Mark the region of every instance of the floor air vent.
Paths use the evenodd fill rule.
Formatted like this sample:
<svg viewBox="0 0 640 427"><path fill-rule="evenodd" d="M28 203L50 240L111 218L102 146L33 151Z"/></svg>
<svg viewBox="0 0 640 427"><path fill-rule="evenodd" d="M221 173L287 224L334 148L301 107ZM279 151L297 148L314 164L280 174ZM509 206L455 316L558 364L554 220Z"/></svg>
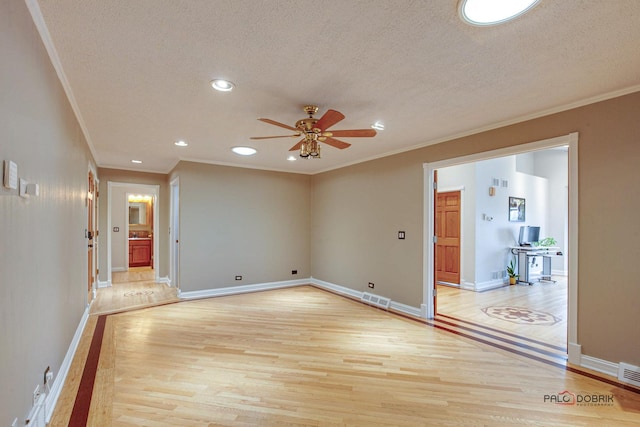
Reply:
<svg viewBox="0 0 640 427"><path fill-rule="evenodd" d="M619 363L618 380L640 387L640 367L631 365L624 363Z"/></svg>
<svg viewBox="0 0 640 427"><path fill-rule="evenodd" d="M376 306L383 308L388 309L390 303L390 299L366 292L362 296L361 301Z"/></svg>

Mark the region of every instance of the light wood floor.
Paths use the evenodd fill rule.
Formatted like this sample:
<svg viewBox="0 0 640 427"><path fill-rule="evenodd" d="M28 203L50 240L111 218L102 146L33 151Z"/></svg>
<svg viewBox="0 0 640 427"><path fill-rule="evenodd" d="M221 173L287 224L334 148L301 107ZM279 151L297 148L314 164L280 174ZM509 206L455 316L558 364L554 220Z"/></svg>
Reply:
<svg viewBox="0 0 640 427"><path fill-rule="evenodd" d="M93 332L98 319L103 319L104 333L87 425L96 426L419 426L515 426L636 426L640 415L640 394L579 374L524 358L309 286L183 302L104 316L91 316L51 422L55 426L68 425ZM597 406L557 404L545 401L545 397L566 391L578 396L593 395L611 396L611 404Z"/></svg>
<svg viewBox="0 0 640 427"><path fill-rule="evenodd" d="M567 277L553 276L557 283L547 282L541 282L531 285L518 285L508 286L483 292L474 292L446 286L438 285L438 313L448 315L474 323L484 325L527 337L543 341L566 349L567 341ZM511 308L525 308L541 314L546 314L550 320L546 322L528 322L528 318L515 318L507 320L503 318L491 316L504 307Z"/></svg>
<svg viewBox="0 0 640 427"><path fill-rule="evenodd" d="M111 313L119 311L136 309L178 301L177 293L176 289L170 287L165 284L155 283L155 273L151 268L132 268L127 272L112 272L112 286L107 288L98 288L96 298L91 305L90 314L100 314Z"/></svg>

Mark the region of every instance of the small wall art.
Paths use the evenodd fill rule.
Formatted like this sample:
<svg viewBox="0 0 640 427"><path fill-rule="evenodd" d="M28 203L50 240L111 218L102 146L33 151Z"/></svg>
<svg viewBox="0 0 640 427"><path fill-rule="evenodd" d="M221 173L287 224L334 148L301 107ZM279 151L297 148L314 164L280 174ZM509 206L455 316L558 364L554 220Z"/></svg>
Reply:
<svg viewBox="0 0 640 427"><path fill-rule="evenodd" d="M525 222L525 199L517 197L509 197L509 221L514 222Z"/></svg>

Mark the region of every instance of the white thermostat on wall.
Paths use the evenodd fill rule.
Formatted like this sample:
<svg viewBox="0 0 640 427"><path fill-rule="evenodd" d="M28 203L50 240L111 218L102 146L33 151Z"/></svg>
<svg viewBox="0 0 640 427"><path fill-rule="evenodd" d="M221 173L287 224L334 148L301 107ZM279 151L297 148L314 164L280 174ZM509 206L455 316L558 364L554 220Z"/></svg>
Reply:
<svg viewBox="0 0 640 427"><path fill-rule="evenodd" d="M17 164L12 161L4 160L4 187L11 189L17 189L18 181Z"/></svg>

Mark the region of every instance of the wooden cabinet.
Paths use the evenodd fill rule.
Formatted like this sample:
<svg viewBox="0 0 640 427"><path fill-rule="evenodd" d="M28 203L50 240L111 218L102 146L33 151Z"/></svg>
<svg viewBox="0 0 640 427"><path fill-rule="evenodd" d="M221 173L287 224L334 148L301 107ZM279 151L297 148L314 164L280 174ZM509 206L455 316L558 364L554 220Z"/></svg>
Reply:
<svg viewBox="0 0 640 427"><path fill-rule="evenodd" d="M129 239L129 267L133 267L152 266L152 239Z"/></svg>

